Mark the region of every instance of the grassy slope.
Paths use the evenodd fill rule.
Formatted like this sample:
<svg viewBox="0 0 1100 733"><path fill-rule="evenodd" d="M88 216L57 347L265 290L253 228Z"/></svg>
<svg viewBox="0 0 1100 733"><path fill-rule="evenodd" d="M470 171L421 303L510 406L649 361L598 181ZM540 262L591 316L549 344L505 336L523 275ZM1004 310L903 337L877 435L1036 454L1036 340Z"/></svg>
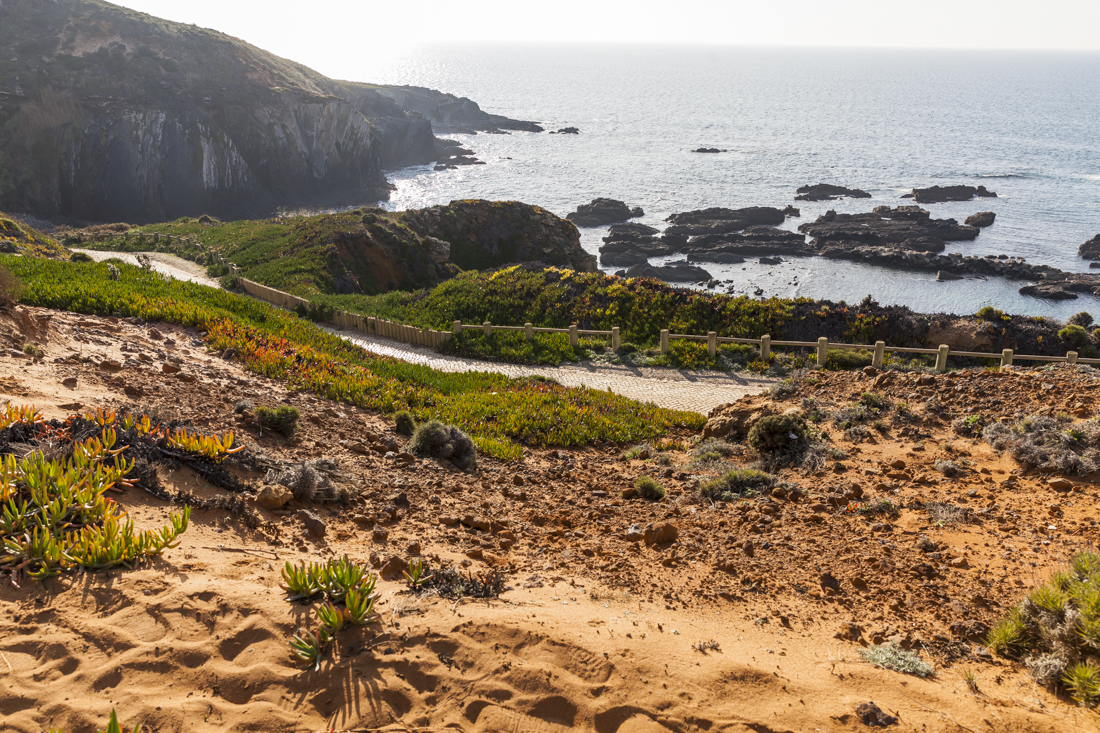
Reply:
<svg viewBox="0 0 1100 733"><path fill-rule="evenodd" d="M12 218L0 211L0 244L14 245L20 253L35 256L67 256L67 251L53 240L34 229Z"/></svg>
<svg viewBox="0 0 1100 733"><path fill-rule="evenodd" d="M22 299L25 304L103 315L139 316L150 321L168 321L205 329L207 343L218 349L233 347L247 368L284 381L298 389L386 413L408 408L419 420L433 418L456 424L469 432L480 449L497 457L518 458L523 445L575 445L598 439L624 442L655 438L676 427L699 429L704 421L700 414L659 409L601 391L566 388L536 380L514 380L488 373L446 373L391 359L376 357L292 315L256 300L187 282L165 282L154 274L122 265L120 280L111 280L105 263L69 263L1 255L0 262L23 280L27 290Z"/></svg>

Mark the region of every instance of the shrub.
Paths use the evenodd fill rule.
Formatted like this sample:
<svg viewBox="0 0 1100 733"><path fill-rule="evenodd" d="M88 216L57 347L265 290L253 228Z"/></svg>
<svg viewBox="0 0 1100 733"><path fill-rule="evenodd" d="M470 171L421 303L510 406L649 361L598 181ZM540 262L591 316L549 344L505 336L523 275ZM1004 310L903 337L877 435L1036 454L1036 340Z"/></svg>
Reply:
<svg viewBox="0 0 1100 733"><path fill-rule="evenodd" d="M902 649L894 644L882 644L868 647L860 652L861 657L866 661L877 666L887 669L924 678L934 674L934 668L922 660L919 655L914 652Z"/></svg>
<svg viewBox="0 0 1100 733"><path fill-rule="evenodd" d="M89 255L85 253L81 252L74 252L69 259L73 262L94 262L93 258Z"/></svg>
<svg viewBox="0 0 1100 733"><path fill-rule="evenodd" d="M445 425L436 419L421 424L417 427L409 444L409 448L414 454L446 459L463 469L476 468L476 448L468 436L455 426Z"/></svg>
<svg viewBox="0 0 1100 733"><path fill-rule="evenodd" d="M781 451L785 452L804 446L806 442L806 423L799 415L788 414L767 416L758 420L749 431L747 442L755 450L760 453L775 453Z"/></svg>
<svg viewBox="0 0 1100 733"><path fill-rule="evenodd" d="M706 482L699 487L698 491L701 497L713 501L729 501L750 494L758 493L773 486L775 482L775 477L765 472L753 469L734 469L719 477Z"/></svg>
<svg viewBox="0 0 1100 733"><path fill-rule="evenodd" d="M22 281L17 277L7 268L0 264L0 309L9 308L20 300L25 292L25 288Z"/></svg>
<svg viewBox="0 0 1100 733"><path fill-rule="evenodd" d="M654 450L648 442L644 442L627 449L623 454L624 458L631 460L646 460L653 454Z"/></svg>
<svg viewBox="0 0 1100 733"><path fill-rule="evenodd" d="M1057 419L1047 416L1036 416L1024 420L1012 426L1002 422L991 423L982 432L983 439L999 451L1007 451L1018 461L1027 467L1070 474L1086 475L1100 466L1100 424L1093 422L1076 423L1076 427L1067 429Z"/></svg>
<svg viewBox="0 0 1100 733"><path fill-rule="evenodd" d="M646 476L639 476L635 481L634 486L640 496L651 501L658 501L662 499L666 496L666 490L657 481L650 477Z"/></svg>
<svg viewBox="0 0 1100 733"><path fill-rule="evenodd" d="M1058 331L1059 338L1075 346L1080 347L1089 343L1089 336L1085 328L1080 325L1070 324Z"/></svg>
<svg viewBox="0 0 1100 733"><path fill-rule="evenodd" d="M255 414L261 428L276 431L288 437L294 434L297 429L297 422L300 415L298 409L289 405L282 405L275 409L263 406L256 407Z"/></svg>
<svg viewBox="0 0 1100 733"><path fill-rule="evenodd" d="M1086 328L1094 323L1094 318L1089 312L1082 311L1069 318L1066 324L1077 325Z"/></svg>
<svg viewBox="0 0 1100 733"><path fill-rule="evenodd" d="M976 319L993 323L992 322L1007 320L1005 313L1003 311L996 309L991 306L985 306L978 310L976 314Z"/></svg>
<svg viewBox="0 0 1100 733"><path fill-rule="evenodd" d="M1090 550L1074 555L1068 568L1052 575L1048 582L1034 590L1010 611L987 635L989 649L1011 658L1021 659L1035 680L1048 688L1065 690L1082 705L1090 707L1100 702L1100 669L1097 665L1096 650L1100 643L1100 556Z"/></svg>
<svg viewBox="0 0 1100 733"><path fill-rule="evenodd" d="M409 411L405 410L400 410L394 415L396 430L397 433L410 436L414 433L417 424L415 419Z"/></svg>
<svg viewBox="0 0 1100 733"><path fill-rule="evenodd" d="M23 348L23 353L35 359L39 359L43 358L45 352L40 346L31 342L27 342Z"/></svg>
<svg viewBox="0 0 1100 733"><path fill-rule="evenodd" d="M945 460L936 460L934 466L935 470L949 478L955 478L962 474L964 471L963 467L953 461Z"/></svg>

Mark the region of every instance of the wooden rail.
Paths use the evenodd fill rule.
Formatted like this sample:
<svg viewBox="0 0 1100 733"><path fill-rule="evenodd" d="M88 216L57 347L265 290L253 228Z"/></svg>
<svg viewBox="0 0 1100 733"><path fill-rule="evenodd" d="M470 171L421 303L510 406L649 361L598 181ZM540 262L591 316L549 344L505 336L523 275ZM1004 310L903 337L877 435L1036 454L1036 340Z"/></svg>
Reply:
<svg viewBox="0 0 1100 733"><path fill-rule="evenodd" d="M816 348L818 366L825 366L829 349L872 350L872 366L882 368L886 352L936 356L936 372L946 371L948 358L952 356L971 358L1000 359L1000 366L1011 366L1016 360L1078 364L1100 365L1100 358L1083 358L1074 350L1062 356L1016 354L1011 348L998 353L952 350L949 345L941 345L937 348L904 347L888 347L882 340L872 344L851 344L831 342L824 336L813 342L774 340L768 334L759 338L721 337L712 331L705 335L672 333L666 328L659 332L661 354L669 354L671 340L706 341L710 357L716 356L718 344L735 343L759 346L759 359L770 360L772 347ZM418 328L373 317L365 317L343 311L334 311L334 322L341 327L358 329L364 332L409 343L437 348L465 330L478 330L489 336L493 332L524 332L526 340L532 340L536 333L567 333L572 347L578 346L580 336L610 337L613 352L621 347L620 328L615 327L608 331L580 329L575 323L567 328L534 327L530 322L522 326L495 326L487 321L478 325L454 322L450 332ZM253 296L287 308L309 307L310 301L260 284L242 277L241 270L235 263L227 261L219 251L195 239L157 233L110 233L96 240L120 238L128 242L133 235L140 243L147 237L155 244L163 237L170 243L177 241L185 245L200 247L207 256L207 261L228 267L230 275Z"/></svg>

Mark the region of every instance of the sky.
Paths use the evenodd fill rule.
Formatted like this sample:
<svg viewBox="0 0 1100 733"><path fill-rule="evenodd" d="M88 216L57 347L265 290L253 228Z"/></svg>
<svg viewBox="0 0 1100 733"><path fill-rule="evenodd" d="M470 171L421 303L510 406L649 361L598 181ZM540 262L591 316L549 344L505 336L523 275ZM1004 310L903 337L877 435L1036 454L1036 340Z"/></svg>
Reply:
<svg viewBox="0 0 1100 733"><path fill-rule="evenodd" d="M854 47L1100 50L1100 2L1095 0L847 0L642 0L611 2L604 0L464 0L406 0L401 2L366 0L268 0L262 3L238 0L126 0L116 3L157 16L219 30L337 78L376 65L371 62L403 46L461 42L653 43Z"/></svg>

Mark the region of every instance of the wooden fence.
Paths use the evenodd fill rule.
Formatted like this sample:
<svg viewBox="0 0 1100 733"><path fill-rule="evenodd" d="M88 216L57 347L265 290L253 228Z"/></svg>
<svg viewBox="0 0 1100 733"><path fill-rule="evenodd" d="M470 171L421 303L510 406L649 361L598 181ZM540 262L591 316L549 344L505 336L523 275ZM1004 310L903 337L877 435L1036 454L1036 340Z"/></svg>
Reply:
<svg viewBox="0 0 1100 733"><path fill-rule="evenodd" d="M706 341L710 357L716 356L719 344L738 343L758 346L760 360L770 360L772 346L816 349L818 366L825 366L829 349L872 351L872 366L881 369L886 352L936 356L936 371L946 371L948 357L999 359L1001 366L1011 366L1015 360L1100 365L1100 358L1080 358L1077 351L1069 351L1063 356L1051 356L1016 354L1010 348L998 353L952 350L949 345L941 345L937 348L889 347L882 340L872 344L850 344L831 342L824 336L813 342L774 340L768 334L756 339L717 336L713 331L705 335L673 334L667 328L660 331L660 352L668 355L671 340ZM408 343L438 348L466 329L480 331L487 336L494 332L524 332L526 340L532 340L536 333L567 333L571 346L578 346L580 336L600 336L610 338L612 350L617 351L621 344L619 326L608 331L579 329L575 323L567 328L542 328L527 322L523 327L494 325L487 321L481 324L465 324L454 320L451 332L418 328L382 319L336 311L333 317L336 325ZM140 234L110 233L96 240L122 239L128 243L133 236L140 244L147 236L152 244L162 239L203 248L209 262L226 266L243 288L253 296L286 308L311 305L308 300L242 278L240 268L225 259L217 249L205 245L196 239L151 233Z"/></svg>
<svg viewBox="0 0 1100 733"><path fill-rule="evenodd" d="M333 312L333 322L340 327L354 329L367 333L412 344L438 348L452 338L452 332L422 329L378 318L363 316L339 310ZM239 269L230 263L231 271L236 269L236 280L245 291L257 298L292 310L298 306L309 307L311 301L263 285L239 276Z"/></svg>

